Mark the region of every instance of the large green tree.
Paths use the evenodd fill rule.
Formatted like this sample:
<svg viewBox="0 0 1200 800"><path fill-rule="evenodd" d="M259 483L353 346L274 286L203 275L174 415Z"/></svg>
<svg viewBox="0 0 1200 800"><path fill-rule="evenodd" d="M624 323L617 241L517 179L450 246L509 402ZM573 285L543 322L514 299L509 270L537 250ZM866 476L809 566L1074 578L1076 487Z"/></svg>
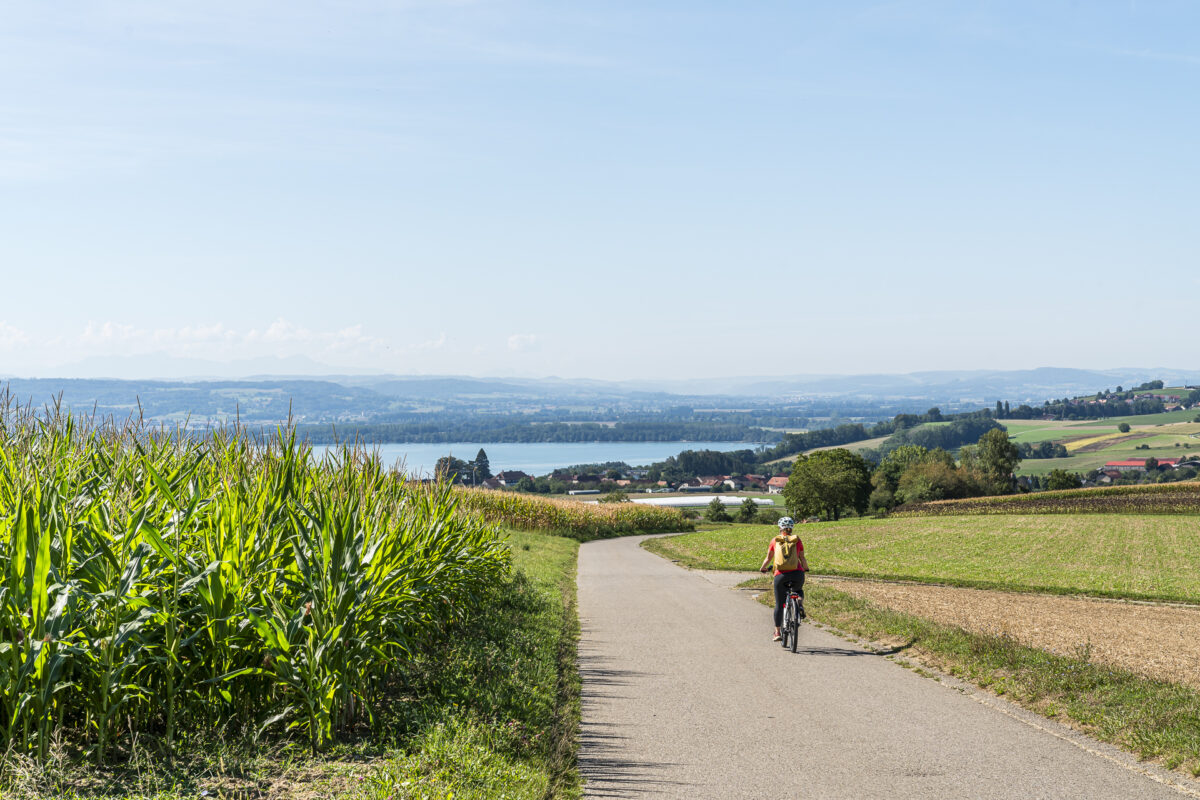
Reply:
<svg viewBox="0 0 1200 800"><path fill-rule="evenodd" d="M798 517L819 514L838 520L843 510L848 508L859 512L866 511L871 490L869 462L849 450L838 448L798 457L783 492L789 510Z"/></svg>
<svg viewBox="0 0 1200 800"><path fill-rule="evenodd" d="M999 494L1011 493L1015 487L1014 472L1021 459L1019 448L1010 439L1006 430L998 428L986 432L979 440L976 451L977 463L991 490Z"/></svg>
<svg viewBox="0 0 1200 800"><path fill-rule="evenodd" d="M452 483L461 483L464 475L469 475L470 471L469 465L462 460L449 455L441 457L437 460L435 468L435 476L440 480L447 480Z"/></svg>
<svg viewBox="0 0 1200 800"><path fill-rule="evenodd" d="M1077 473L1072 473L1062 469L1054 469L1047 476L1044 484L1046 489L1051 490L1059 490L1080 488L1082 484L1080 477Z"/></svg>
<svg viewBox="0 0 1200 800"><path fill-rule="evenodd" d="M758 507L753 498L746 497L743 501L739 509L738 520L745 523L753 522L756 518L758 513Z"/></svg>
<svg viewBox="0 0 1200 800"><path fill-rule="evenodd" d="M732 520L724 505L719 498L714 497L707 507L704 516L707 521L716 522L728 522Z"/></svg>
<svg viewBox="0 0 1200 800"><path fill-rule="evenodd" d="M473 462L470 463L473 473L476 482L481 482L492 477L489 460L484 448L480 448Z"/></svg>

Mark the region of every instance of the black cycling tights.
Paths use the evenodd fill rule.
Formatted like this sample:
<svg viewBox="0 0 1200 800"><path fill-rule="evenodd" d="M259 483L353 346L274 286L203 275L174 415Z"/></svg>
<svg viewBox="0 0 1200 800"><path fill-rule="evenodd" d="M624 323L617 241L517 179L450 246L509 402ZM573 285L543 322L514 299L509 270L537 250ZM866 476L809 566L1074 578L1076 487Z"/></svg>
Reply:
<svg viewBox="0 0 1200 800"><path fill-rule="evenodd" d="M774 593L775 597L774 624L776 628L781 627L788 589L793 587L802 599L804 595L803 588L806 572L798 570L792 572L782 573L774 577Z"/></svg>

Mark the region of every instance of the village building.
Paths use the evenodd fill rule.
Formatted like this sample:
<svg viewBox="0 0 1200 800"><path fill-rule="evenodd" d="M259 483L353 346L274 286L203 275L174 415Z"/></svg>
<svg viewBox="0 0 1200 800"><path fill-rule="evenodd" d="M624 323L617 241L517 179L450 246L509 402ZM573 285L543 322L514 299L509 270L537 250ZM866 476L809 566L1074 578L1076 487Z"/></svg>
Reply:
<svg viewBox="0 0 1200 800"><path fill-rule="evenodd" d="M1113 471L1117 472L1118 474L1133 471L1143 471L1146 467L1146 459L1126 459L1128 460L1112 461L1108 462L1104 465L1103 470L1106 474ZM1163 458L1157 460L1158 466L1168 466L1174 468L1178 466L1180 458Z"/></svg>

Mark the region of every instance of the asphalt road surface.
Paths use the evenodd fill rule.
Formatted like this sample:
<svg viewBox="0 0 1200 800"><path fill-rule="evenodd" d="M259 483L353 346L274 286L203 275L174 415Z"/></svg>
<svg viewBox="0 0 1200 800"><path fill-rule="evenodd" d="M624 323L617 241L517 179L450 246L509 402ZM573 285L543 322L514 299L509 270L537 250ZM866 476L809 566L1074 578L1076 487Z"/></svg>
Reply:
<svg viewBox="0 0 1200 800"><path fill-rule="evenodd" d="M684 570L638 546L642 536L585 543L579 559L580 667L583 683L583 716L580 767L586 781L585 796L599 798L768 798L772 800L892 798L1077 798L1102 799L1200 797L1200 784L1137 762L1134 758L957 682L925 678L877 654L806 624L801 632L800 651L795 655L772 642L770 610L755 602L749 593L732 589L732 577Z"/></svg>

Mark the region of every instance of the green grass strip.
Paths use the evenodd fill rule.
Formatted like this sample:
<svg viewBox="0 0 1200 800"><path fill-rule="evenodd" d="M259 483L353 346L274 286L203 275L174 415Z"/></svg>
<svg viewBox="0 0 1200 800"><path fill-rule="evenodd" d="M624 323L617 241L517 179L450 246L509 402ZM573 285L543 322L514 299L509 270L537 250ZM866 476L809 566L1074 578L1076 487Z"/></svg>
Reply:
<svg viewBox="0 0 1200 800"><path fill-rule="evenodd" d="M860 519L800 526L799 530L813 574L909 581L997 590L1200 603L1200 548L1196 548L1197 517L1120 514L1073 516L1027 515ZM647 549L692 568L753 572L762 561L775 527L764 525L733 525L645 542Z"/></svg>
<svg viewBox="0 0 1200 800"><path fill-rule="evenodd" d="M423 726L421 735L403 754L388 759L371 774L362 790L346 796L346 800L440 800L451 796L459 800L548 800L577 798L581 790L576 764L580 709L580 682L576 665L578 623L575 601L575 570L579 543L570 539L529 532L509 531L509 542L520 577L498 597L492 614L478 623L481 628L457 647L426 660L429 696L422 698L423 713L435 712L441 719Z"/></svg>

